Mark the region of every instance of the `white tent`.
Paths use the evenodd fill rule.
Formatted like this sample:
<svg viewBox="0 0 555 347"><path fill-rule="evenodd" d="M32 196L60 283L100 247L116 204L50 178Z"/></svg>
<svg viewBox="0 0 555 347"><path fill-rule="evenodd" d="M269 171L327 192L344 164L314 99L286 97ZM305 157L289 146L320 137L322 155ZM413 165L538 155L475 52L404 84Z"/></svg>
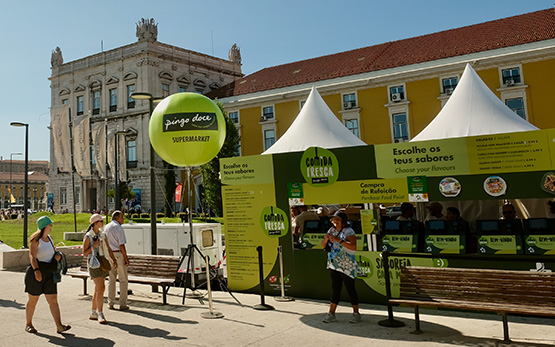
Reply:
<svg viewBox="0 0 555 347"><path fill-rule="evenodd" d="M443 108L427 127L410 141L420 141L502 133L537 130L537 128L519 116L504 104L485 84L468 63L459 83L451 96Z"/></svg>
<svg viewBox="0 0 555 347"><path fill-rule="evenodd" d="M288 152L303 151L310 147L319 147L328 149L342 147L362 146L366 144L347 129L332 112L314 87L313 87L306 102L295 120L279 140L261 154L271 154Z"/></svg>

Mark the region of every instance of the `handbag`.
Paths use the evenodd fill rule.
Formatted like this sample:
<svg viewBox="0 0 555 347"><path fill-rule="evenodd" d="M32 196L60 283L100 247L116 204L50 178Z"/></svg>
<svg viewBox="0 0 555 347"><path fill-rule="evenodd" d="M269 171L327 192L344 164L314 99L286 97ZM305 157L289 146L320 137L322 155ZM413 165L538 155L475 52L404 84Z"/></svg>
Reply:
<svg viewBox="0 0 555 347"><path fill-rule="evenodd" d="M98 256L98 257L100 264L100 269L105 272L109 272L111 269L111 265L108 259L103 256Z"/></svg>

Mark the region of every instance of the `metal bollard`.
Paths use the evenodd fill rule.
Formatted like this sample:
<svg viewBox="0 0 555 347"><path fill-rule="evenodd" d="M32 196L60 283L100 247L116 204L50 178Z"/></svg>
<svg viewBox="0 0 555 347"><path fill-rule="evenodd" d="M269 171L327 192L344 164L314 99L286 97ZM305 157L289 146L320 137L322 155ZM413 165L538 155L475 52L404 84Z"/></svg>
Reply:
<svg viewBox="0 0 555 347"><path fill-rule="evenodd" d="M207 285L209 304L209 312L203 312L201 315L202 318L210 319L219 318L223 318L224 316L222 313L213 311L212 293L211 289L211 285L210 270L209 257L205 255L206 263L206 271Z"/></svg>
<svg viewBox="0 0 555 347"><path fill-rule="evenodd" d="M283 302L288 301L292 301L295 299L293 298L285 295L284 281L283 260L283 256L282 252L283 250L281 244L278 248L278 252L280 268L280 272L281 296L274 299L277 301Z"/></svg>
<svg viewBox="0 0 555 347"><path fill-rule="evenodd" d="M262 246L258 246L257 248L259 264L259 273L260 289L261 303L253 306L254 309L259 310L272 310L275 308L274 307L265 303L264 294L265 296L264 289L264 284L263 263L262 250Z"/></svg>
<svg viewBox="0 0 555 347"><path fill-rule="evenodd" d="M389 268L389 259L388 252L382 252L380 254L383 260L384 271L385 277L385 282L387 301L388 315L388 319L379 321L377 325L388 327L403 327L405 324L402 322L394 319L393 313L393 309L392 305L389 301L391 298L390 273Z"/></svg>

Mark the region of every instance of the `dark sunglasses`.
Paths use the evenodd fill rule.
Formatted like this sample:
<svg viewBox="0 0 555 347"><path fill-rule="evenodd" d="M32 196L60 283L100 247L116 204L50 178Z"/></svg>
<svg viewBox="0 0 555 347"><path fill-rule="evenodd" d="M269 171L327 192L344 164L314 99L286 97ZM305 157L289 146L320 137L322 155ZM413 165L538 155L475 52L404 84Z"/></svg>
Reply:
<svg viewBox="0 0 555 347"><path fill-rule="evenodd" d="M505 215L506 214L511 214L515 212L512 211L504 211L501 213Z"/></svg>

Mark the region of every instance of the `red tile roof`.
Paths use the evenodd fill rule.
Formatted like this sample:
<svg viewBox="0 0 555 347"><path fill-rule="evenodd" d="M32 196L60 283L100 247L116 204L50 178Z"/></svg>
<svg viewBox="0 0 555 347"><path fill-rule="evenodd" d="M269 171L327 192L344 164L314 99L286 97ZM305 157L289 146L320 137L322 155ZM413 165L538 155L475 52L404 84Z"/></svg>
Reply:
<svg viewBox="0 0 555 347"><path fill-rule="evenodd" d="M546 40L555 38L555 9L551 8L545 10L430 34L376 45L263 69L220 88L207 94L211 98L220 98L257 92L375 71L452 57Z"/></svg>

